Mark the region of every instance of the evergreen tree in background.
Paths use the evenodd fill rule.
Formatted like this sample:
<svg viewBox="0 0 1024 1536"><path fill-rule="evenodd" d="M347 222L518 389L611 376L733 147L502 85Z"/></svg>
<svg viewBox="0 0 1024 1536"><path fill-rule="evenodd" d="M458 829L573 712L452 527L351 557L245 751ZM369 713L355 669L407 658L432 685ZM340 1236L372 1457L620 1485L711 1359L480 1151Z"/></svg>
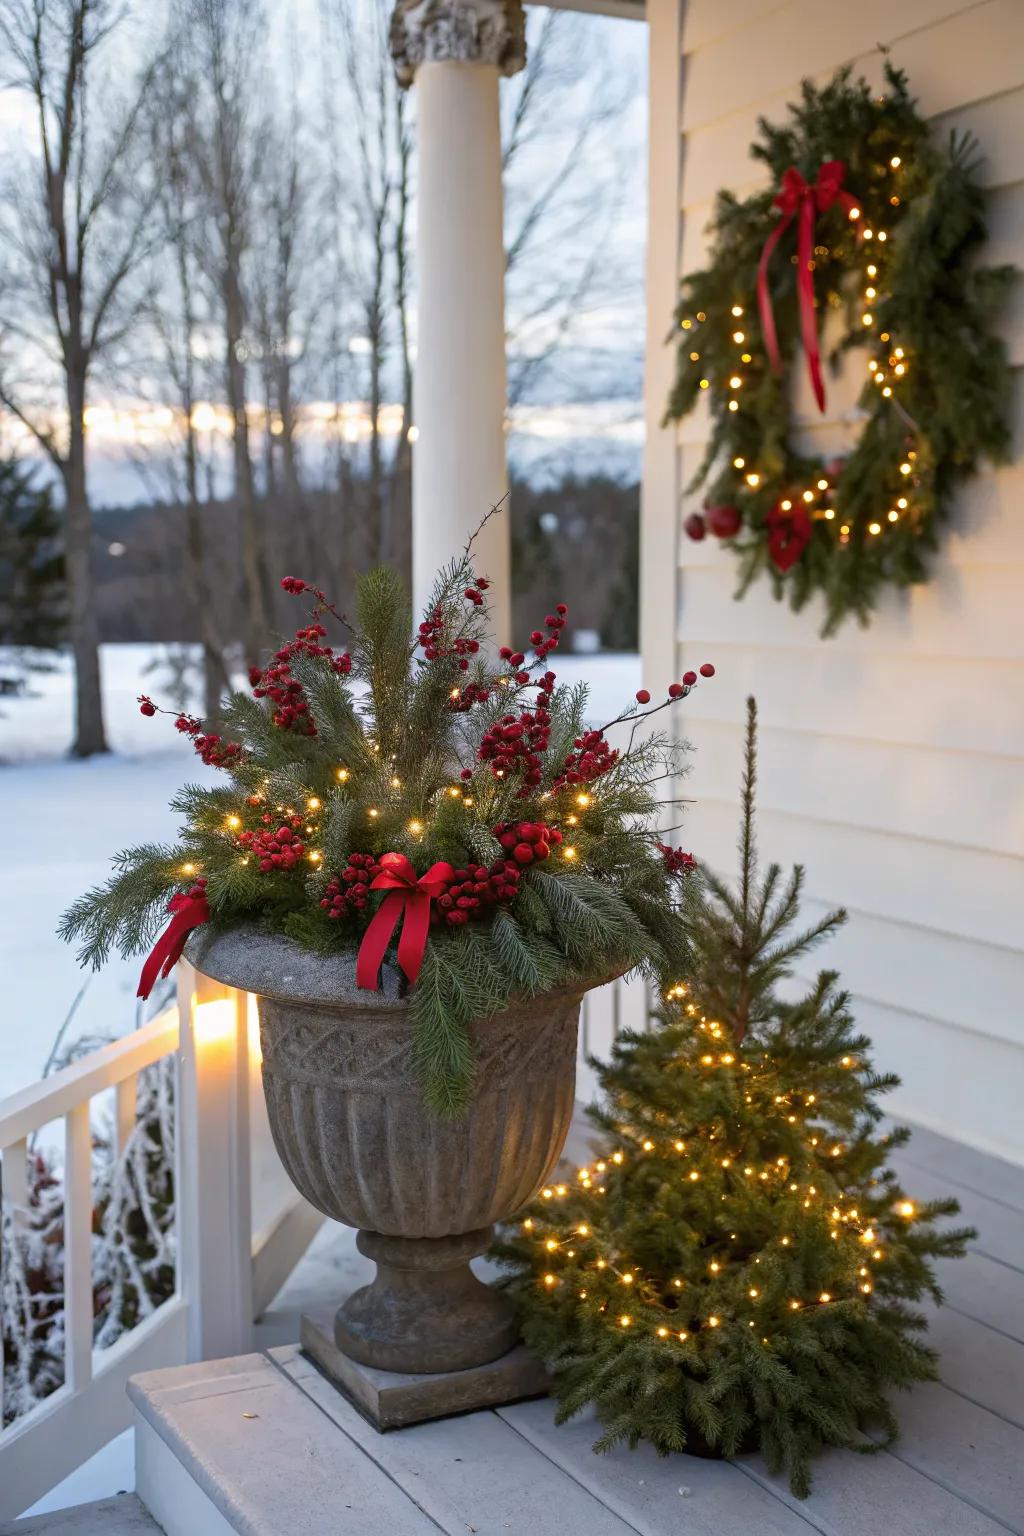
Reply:
<svg viewBox="0 0 1024 1536"><path fill-rule="evenodd" d="M66 619L66 596L63 549L59 522L48 487L36 485L34 474L13 457L0 458L0 644L18 647L55 648L62 641Z"/></svg>
<svg viewBox="0 0 1024 1536"><path fill-rule="evenodd" d="M550 1186L497 1248L511 1268L526 1341L553 1369L561 1421L593 1404L605 1428L595 1450L647 1439L661 1452L689 1450L726 1456L759 1447L772 1471L787 1470L794 1494L808 1494L810 1458L828 1447L863 1447L868 1429L897 1434L889 1390L936 1377L936 1354L919 1340L926 1321L913 1304L939 1295L931 1260L962 1254L971 1230L940 1230L936 1220L959 1211L954 1199L914 1205L885 1163L910 1132L878 1133L879 1097L899 1080L876 1073L834 972L824 971L804 994L789 1002L777 991L797 961L845 920L834 911L804 933L794 931L803 877L798 867L786 883L777 864L759 874L755 849L756 709L749 701L738 888L734 891L709 872L694 876L690 974L666 980L661 1021L648 1033L622 1033L600 1075L605 1101L590 1113L607 1146L571 1185Z"/></svg>

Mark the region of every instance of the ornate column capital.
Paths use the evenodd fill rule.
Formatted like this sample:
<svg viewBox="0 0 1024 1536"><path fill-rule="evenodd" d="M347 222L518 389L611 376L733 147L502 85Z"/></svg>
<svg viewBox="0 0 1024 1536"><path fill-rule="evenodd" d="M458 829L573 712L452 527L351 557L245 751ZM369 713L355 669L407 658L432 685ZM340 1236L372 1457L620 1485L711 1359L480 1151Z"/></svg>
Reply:
<svg viewBox="0 0 1024 1536"><path fill-rule="evenodd" d="M390 27L390 46L398 83L405 88L412 85L418 65L449 60L495 64L505 76L513 75L524 67L526 58L525 21L522 0L396 0Z"/></svg>

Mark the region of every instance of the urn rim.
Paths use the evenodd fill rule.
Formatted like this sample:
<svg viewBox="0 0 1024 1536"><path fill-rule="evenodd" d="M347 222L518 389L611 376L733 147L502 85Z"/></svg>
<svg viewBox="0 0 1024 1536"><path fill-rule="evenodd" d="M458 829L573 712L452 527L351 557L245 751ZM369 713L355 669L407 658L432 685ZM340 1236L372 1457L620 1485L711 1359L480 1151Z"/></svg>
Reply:
<svg viewBox="0 0 1024 1536"><path fill-rule="evenodd" d="M381 968L381 983L378 992L359 988L356 983L356 946L328 952L311 951L284 935L267 931L256 923L236 923L229 926L206 925L193 931L185 945L185 957L199 972L226 985L276 1002L337 1010L353 1009L381 1014L402 1015L408 1012L410 1000L408 983L396 967L386 959ZM567 981L546 991L545 996L580 996L621 974L615 971L600 977ZM507 1008L514 1008L529 998L511 997Z"/></svg>

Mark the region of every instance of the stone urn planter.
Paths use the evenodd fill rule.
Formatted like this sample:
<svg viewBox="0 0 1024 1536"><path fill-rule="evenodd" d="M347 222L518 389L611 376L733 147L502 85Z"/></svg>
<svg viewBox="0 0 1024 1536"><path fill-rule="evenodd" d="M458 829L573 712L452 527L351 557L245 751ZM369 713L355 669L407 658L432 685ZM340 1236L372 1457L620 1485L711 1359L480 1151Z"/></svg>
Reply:
<svg viewBox="0 0 1024 1536"><path fill-rule="evenodd" d="M549 1177L562 1151L573 1111L579 1011L584 985L554 990L470 1026L477 1071L471 1105L461 1121L439 1120L425 1110L413 1064L413 1032L398 972L385 965L381 992L360 991L355 985L355 955L313 955L285 938L241 926L225 931L201 928L186 947L189 961L209 977L257 995L263 1060L262 1074L272 1133L285 1168L304 1198L332 1219L359 1229L358 1247L377 1264L376 1278L342 1303L335 1320L335 1343L349 1359L387 1371L413 1373L451 1372L492 1362L515 1346L517 1333L506 1301L471 1272L470 1260L487 1249L495 1222L512 1216L533 1197Z"/></svg>

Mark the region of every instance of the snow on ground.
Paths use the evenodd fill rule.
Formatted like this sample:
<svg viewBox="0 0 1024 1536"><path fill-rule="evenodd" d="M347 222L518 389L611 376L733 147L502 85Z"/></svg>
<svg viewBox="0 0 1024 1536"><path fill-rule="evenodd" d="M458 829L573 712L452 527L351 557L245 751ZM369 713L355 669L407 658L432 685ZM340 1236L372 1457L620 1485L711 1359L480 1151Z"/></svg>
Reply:
<svg viewBox="0 0 1024 1536"><path fill-rule="evenodd" d="M40 1077L56 1034L85 982L86 986L67 1038L98 1034L120 1036L142 1022L134 999L140 962L113 958L99 974L83 973L54 930L61 912L78 894L107 876L111 854L134 843L173 838L177 825L166 807L171 794L184 782L217 781L216 771L204 768L167 718L142 718L135 700L140 691L159 696L159 685L143 670L159 648L137 644L104 646L102 663L110 755L81 762L66 758L72 727L71 671L66 660L53 673L32 675L29 697L0 700L0 794L5 822L2 884L0 894L0 1099ZM556 658L559 678L569 683L585 676L592 684L592 718L612 719L631 698L641 678L637 655L568 656Z"/></svg>

